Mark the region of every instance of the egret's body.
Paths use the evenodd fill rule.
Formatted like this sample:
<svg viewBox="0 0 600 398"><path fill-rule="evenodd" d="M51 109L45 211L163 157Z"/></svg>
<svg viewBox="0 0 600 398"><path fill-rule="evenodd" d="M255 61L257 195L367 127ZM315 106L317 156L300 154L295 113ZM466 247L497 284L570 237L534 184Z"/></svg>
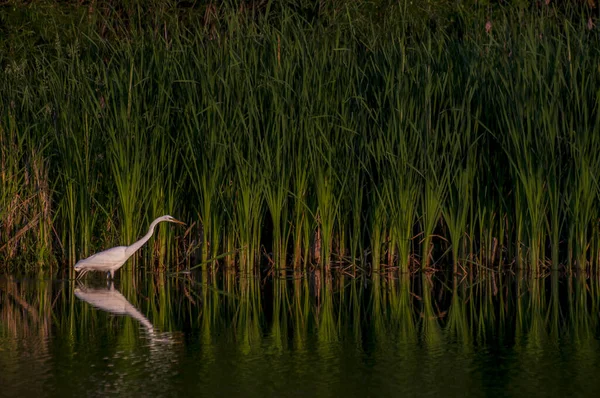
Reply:
<svg viewBox="0 0 600 398"><path fill-rule="evenodd" d="M74 268L76 272L81 272L78 277L81 277L90 271L100 271L108 273L107 277L114 278L114 272L120 268L128 259L148 241L153 234L157 224L161 222L169 222L183 224L183 222L179 221L168 215L166 215L156 219L152 222L146 235L136 242L129 246L118 246L95 254L85 259L80 260L76 263Z"/></svg>

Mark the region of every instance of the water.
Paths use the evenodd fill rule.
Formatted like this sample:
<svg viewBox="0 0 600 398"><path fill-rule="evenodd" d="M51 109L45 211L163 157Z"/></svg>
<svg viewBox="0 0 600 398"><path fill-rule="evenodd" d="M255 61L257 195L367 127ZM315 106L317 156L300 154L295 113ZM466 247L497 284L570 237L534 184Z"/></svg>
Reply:
<svg viewBox="0 0 600 398"><path fill-rule="evenodd" d="M262 397L269 396L541 396L545 395L596 396L600 393L600 340L598 314L600 303L597 280L553 276L541 279L481 275L471 280L445 280L420 274L414 277L358 279L324 278L317 274L291 281L242 279L229 276L216 282L204 282L202 276L166 277L150 275L109 285L99 279L80 284L69 281L31 280L8 277L0 278L0 396L186 396L190 395Z"/></svg>

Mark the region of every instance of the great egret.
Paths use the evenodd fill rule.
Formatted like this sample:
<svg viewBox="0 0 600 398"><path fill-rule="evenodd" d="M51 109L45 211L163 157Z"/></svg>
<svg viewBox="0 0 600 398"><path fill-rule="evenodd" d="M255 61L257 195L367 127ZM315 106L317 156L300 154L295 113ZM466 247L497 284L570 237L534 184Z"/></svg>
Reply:
<svg viewBox="0 0 600 398"><path fill-rule="evenodd" d="M177 220L169 215L165 215L156 219L152 222L146 235L136 242L129 246L118 246L95 254L85 259L80 260L75 264L74 268L76 272L82 272L78 275L78 279L90 271L99 271L108 272L107 278L113 279L115 271L119 269L131 256L149 240L152 235L157 224L163 221L186 225L184 223Z"/></svg>

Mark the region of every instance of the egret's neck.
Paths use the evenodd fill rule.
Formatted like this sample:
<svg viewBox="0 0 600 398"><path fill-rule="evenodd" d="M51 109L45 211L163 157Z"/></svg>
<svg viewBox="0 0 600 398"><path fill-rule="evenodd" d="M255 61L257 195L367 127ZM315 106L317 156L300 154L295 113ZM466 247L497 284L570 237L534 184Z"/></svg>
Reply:
<svg viewBox="0 0 600 398"><path fill-rule="evenodd" d="M128 258L132 255L148 241L153 234L156 226L159 222L164 221L164 220L157 219L152 222L146 235L145 234L142 238L131 245L127 247L126 252Z"/></svg>

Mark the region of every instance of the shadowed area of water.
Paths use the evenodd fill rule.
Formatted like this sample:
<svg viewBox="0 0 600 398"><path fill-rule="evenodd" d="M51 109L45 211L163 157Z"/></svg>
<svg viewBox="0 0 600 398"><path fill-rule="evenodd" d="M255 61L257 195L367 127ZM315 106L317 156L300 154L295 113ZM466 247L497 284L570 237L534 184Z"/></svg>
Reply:
<svg viewBox="0 0 600 398"><path fill-rule="evenodd" d="M364 279L324 278L319 273L291 280L260 280L225 276L216 281L205 281L201 275L170 277L151 275L109 284L100 279L77 283L70 281L31 280L5 276L0 279L0 383L2 396L184 396L188 395L243 396L519 396L561 395L594 396L600 392L600 349L598 280L553 276L542 279L481 275L474 279L445 279L424 275Z"/></svg>

